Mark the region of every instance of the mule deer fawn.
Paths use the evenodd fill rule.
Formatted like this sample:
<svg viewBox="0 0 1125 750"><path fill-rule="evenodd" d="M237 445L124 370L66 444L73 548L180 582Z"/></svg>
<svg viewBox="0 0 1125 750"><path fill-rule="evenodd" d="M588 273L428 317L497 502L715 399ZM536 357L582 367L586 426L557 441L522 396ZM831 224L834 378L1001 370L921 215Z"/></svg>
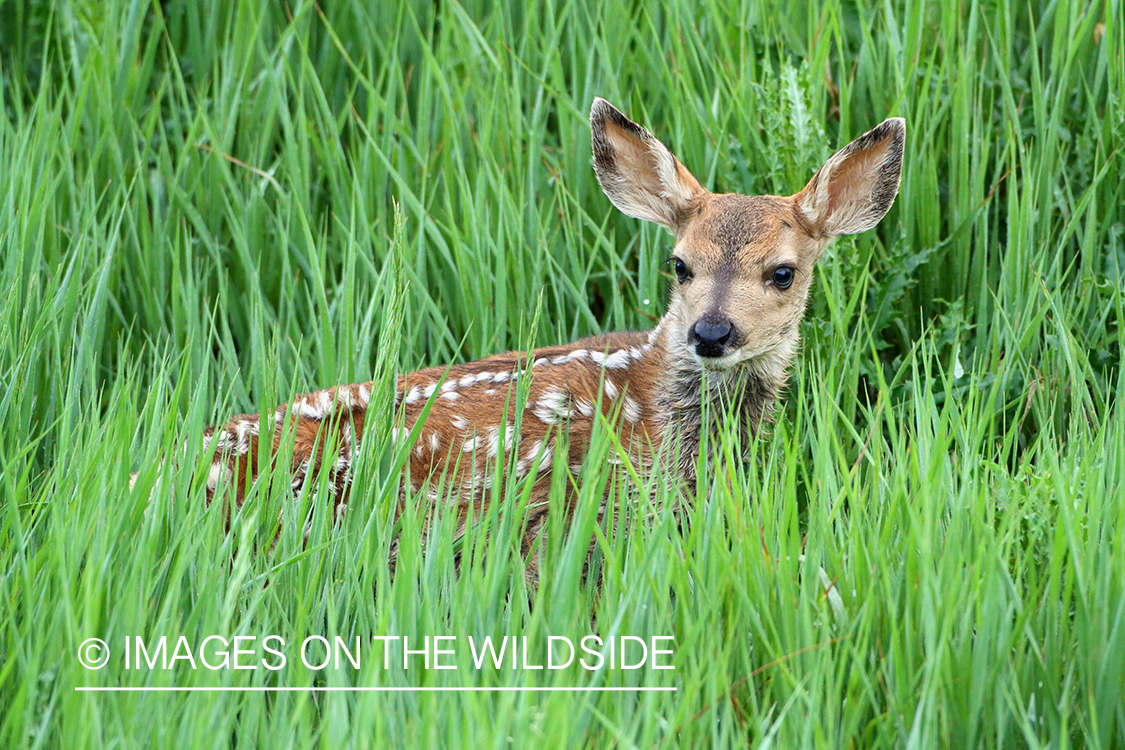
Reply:
<svg viewBox="0 0 1125 750"><path fill-rule="evenodd" d="M575 473L581 465L596 421L607 416L634 465L643 473L658 463L680 482L693 486L703 431L714 429L708 416L734 418L746 440L769 415L795 352L814 265L832 237L872 229L888 211L898 191L905 133L905 121L893 117L850 143L825 163L801 191L790 197L714 194L705 189L659 140L599 97L591 108L593 162L597 178L610 201L627 215L661 224L675 236L672 284L667 312L652 331L612 333L524 353L507 353L464 364L423 370L398 377L394 439L406 437L429 404L429 411L412 447L400 501L424 492L432 503L441 501L437 487L442 482L462 521L487 503L498 456L511 455L506 478L532 481L525 537L526 553L545 519L550 476L557 465ZM287 425L293 431L293 491L324 470L337 515L347 505L354 451L364 434L371 382L310 393L278 407L264 430L275 456ZM232 482L237 506L258 474L258 446L263 430L258 415L244 415L204 434L214 458L207 480L208 503L219 486ZM519 381L527 394L518 428L513 413Z"/></svg>

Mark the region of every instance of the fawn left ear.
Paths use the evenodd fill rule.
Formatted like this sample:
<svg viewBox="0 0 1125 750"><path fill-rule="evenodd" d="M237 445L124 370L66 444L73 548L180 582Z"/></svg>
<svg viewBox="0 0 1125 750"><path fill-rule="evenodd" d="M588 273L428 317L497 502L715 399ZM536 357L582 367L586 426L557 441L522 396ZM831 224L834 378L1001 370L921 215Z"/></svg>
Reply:
<svg viewBox="0 0 1125 750"><path fill-rule="evenodd" d="M604 99L595 98L591 107L592 145L594 165L598 180L606 195L616 207L629 216L655 222L677 234L689 215L693 200L706 192L695 178L660 141L645 129L628 118Z"/></svg>
<svg viewBox="0 0 1125 750"><path fill-rule="evenodd" d="M827 160L810 181L794 198L814 236L823 237L860 233L875 226L889 210L899 190L906 128L904 118L890 118L850 143Z"/></svg>

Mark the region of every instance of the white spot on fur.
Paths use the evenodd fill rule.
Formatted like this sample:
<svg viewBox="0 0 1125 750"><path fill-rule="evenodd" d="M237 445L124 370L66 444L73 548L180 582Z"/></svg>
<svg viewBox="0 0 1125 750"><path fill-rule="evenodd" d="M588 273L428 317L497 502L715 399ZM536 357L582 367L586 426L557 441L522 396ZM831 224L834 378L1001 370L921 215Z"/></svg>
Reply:
<svg viewBox="0 0 1125 750"><path fill-rule="evenodd" d="M341 386L336 389L335 398L337 404L346 410L351 410L355 405L355 397L351 386Z"/></svg>
<svg viewBox="0 0 1125 750"><path fill-rule="evenodd" d="M428 441L431 452L436 453L440 448L441 441L440 440L440 434L435 430L429 437Z"/></svg>
<svg viewBox="0 0 1125 750"><path fill-rule="evenodd" d="M469 426L469 422L463 417L459 415L451 416L451 423L454 428L462 432L466 431Z"/></svg>
<svg viewBox="0 0 1125 750"><path fill-rule="evenodd" d="M605 358L605 367L612 369L626 369L629 365L630 355L628 350L622 349L614 352Z"/></svg>
<svg viewBox="0 0 1125 750"><path fill-rule="evenodd" d="M459 382L461 387L468 387L480 382L490 380L494 377L495 373L486 371L478 373L466 375L461 378Z"/></svg>
<svg viewBox="0 0 1125 750"><path fill-rule="evenodd" d="M490 458L494 458L497 456L499 449L499 427L491 427L488 432L488 439L487 453Z"/></svg>
<svg viewBox="0 0 1125 750"><path fill-rule="evenodd" d="M291 487L294 492L298 492L304 484L305 478L311 466L309 458L302 462L295 472L294 477L291 483Z"/></svg>
<svg viewBox="0 0 1125 750"><path fill-rule="evenodd" d="M205 434L203 443L204 451L208 453L215 452L221 452L222 448L222 440L220 436L222 433L213 433L206 436Z"/></svg>
<svg viewBox="0 0 1125 750"><path fill-rule="evenodd" d="M309 403L304 399L293 402L292 409L293 416L302 417L308 419L317 420L321 420L321 415L316 409L314 405Z"/></svg>
<svg viewBox="0 0 1125 750"><path fill-rule="evenodd" d="M464 441L462 445L462 451L467 453L471 453L477 450L478 439L475 436Z"/></svg>
<svg viewBox="0 0 1125 750"><path fill-rule="evenodd" d="M493 483L491 475L484 473L474 473L467 478L460 486L460 490L464 493L473 494L479 490L483 491L487 491L491 488Z"/></svg>
<svg viewBox="0 0 1125 750"><path fill-rule="evenodd" d="M249 450L251 437L258 434L258 424L256 420L252 421L245 420L238 423L236 427L237 441L237 453L244 456Z"/></svg>
<svg viewBox="0 0 1125 750"><path fill-rule="evenodd" d="M215 462L211 465L206 483L207 489L213 493L217 488L220 482L228 479L233 475L229 467L226 463Z"/></svg>
<svg viewBox="0 0 1125 750"><path fill-rule="evenodd" d="M492 377L492 382L497 384L506 382L512 377L512 373L508 372L499 372Z"/></svg>
<svg viewBox="0 0 1125 750"><path fill-rule="evenodd" d="M489 458L494 458L498 455L500 441L499 437L500 429L498 426L489 428L487 440L487 451ZM506 424L504 434L504 448L506 452L510 452L512 448L513 444L515 430L513 425Z"/></svg>
<svg viewBox="0 0 1125 750"><path fill-rule="evenodd" d="M451 391L446 393L441 394L440 398L445 399L450 401L454 401L458 400L461 396L457 393Z"/></svg>
<svg viewBox="0 0 1125 750"><path fill-rule="evenodd" d="M562 364L568 362L584 358L590 353L584 349L577 349L567 354L558 356L551 360L552 364Z"/></svg>
<svg viewBox="0 0 1125 750"><path fill-rule="evenodd" d="M365 408L368 406L370 399L370 388L365 384L361 384L358 388L357 398L360 406Z"/></svg>
<svg viewBox="0 0 1125 750"><path fill-rule="evenodd" d="M316 393L309 394L293 402L291 411L294 416L320 421L324 420L332 412L333 400L333 394L329 391L321 391Z"/></svg>
<svg viewBox="0 0 1125 750"><path fill-rule="evenodd" d="M350 467L350 461L347 455L340 455L336 460L333 467L334 474L338 475L342 474L346 477Z"/></svg>
<svg viewBox="0 0 1125 750"><path fill-rule="evenodd" d="M612 400L616 399L619 393L617 386L610 380L606 378L603 385L603 391L608 398Z"/></svg>
<svg viewBox="0 0 1125 750"><path fill-rule="evenodd" d="M541 451L535 451L529 456L529 460L533 459L535 455L539 456L537 471L539 473L548 471L552 468L553 462L553 444L543 444L543 440L538 442L542 445Z"/></svg>
<svg viewBox="0 0 1125 750"><path fill-rule="evenodd" d="M574 400L574 406L581 415L588 418L593 416L594 412L594 405L586 399L579 398Z"/></svg>
<svg viewBox="0 0 1125 750"><path fill-rule="evenodd" d="M551 447L541 439L532 444L522 459L517 462L516 471L519 476L526 475L529 467L538 458L541 466L543 462L543 456L546 455L548 466L550 462ZM537 467L537 471L543 470Z"/></svg>
<svg viewBox="0 0 1125 750"><path fill-rule="evenodd" d="M437 389L437 383L431 383L430 385L426 386L421 396L427 400L431 398Z"/></svg>
<svg viewBox="0 0 1125 750"><path fill-rule="evenodd" d="M405 404L413 404L421 398L422 394L422 390L420 386L413 386L404 399Z"/></svg>
<svg viewBox="0 0 1125 750"><path fill-rule="evenodd" d="M554 387L548 387L533 406L528 407L539 420L549 424L563 421L569 418L568 397L566 393Z"/></svg>
<svg viewBox="0 0 1125 750"><path fill-rule="evenodd" d="M622 408L622 412L626 420L631 423L638 423L641 419L641 409L638 403L632 397L624 396Z"/></svg>
<svg viewBox="0 0 1125 750"><path fill-rule="evenodd" d="M526 453L524 458L517 463L517 474L525 474L531 463L538 458L537 472L541 472L550 468L552 457L552 450L551 445L545 444L545 440L537 440L529 449Z"/></svg>

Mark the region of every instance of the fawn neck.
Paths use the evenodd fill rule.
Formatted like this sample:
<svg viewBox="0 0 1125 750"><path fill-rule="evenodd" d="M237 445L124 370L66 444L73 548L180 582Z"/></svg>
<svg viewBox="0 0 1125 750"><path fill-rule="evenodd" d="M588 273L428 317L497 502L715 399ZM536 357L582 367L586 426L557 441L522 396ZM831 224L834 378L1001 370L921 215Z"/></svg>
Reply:
<svg viewBox="0 0 1125 750"><path fill-rule="evenodd" d="M761 356L723 368L705 368L687 342L675 336L676 326L668 319L678 315L674 306L649 334L650 348L644 357L635 363L636 367L653 369L658 375L653 379L649 408L662 429L661 448L666 460L672 460L685 478L694 483L697 458L705 441L708 454L713 450L722 426L734 422L733 433L739 436L742 450L746 450L763 420L768 419L778 394L784 385L789 364L796 341Z"/></svg>

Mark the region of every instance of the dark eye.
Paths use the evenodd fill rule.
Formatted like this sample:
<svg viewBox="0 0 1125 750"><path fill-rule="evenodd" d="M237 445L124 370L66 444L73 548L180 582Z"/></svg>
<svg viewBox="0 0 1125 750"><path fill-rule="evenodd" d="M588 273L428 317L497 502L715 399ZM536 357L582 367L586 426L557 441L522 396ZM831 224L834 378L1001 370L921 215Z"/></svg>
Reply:
<svg viewBox="0 0 1125 750"><path fill-rule="evenodd" d="M772 281L775 286L780 289L786 289L790 287L795 277L795 270L791 267L785 265L774 270L772 277Z"/></svg>
<svg viewBox="0 0 1125 750"><path fill-rule="evenodd" d="M686 264L680 258L674 258L674 264L675 272L680 283L683 283L693 278Z"/></svg>

